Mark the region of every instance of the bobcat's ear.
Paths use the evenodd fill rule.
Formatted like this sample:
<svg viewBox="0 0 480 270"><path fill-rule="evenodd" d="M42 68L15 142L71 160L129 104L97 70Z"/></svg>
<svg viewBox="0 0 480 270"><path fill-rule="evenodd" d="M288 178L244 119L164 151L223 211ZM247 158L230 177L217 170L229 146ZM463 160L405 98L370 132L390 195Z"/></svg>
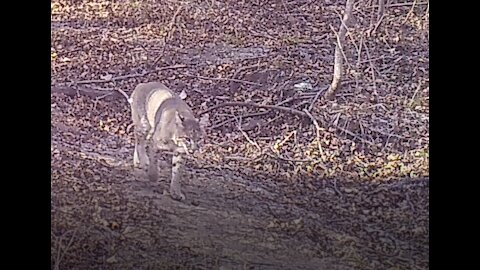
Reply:
<svg viewBox="0 0 480 270"><path fill-rule="evenodd" d="M184 119L185 120L184 116L178 113L178 111L175 112L175 113L177 121L177 122L182 123L183 123Z"/></svg>

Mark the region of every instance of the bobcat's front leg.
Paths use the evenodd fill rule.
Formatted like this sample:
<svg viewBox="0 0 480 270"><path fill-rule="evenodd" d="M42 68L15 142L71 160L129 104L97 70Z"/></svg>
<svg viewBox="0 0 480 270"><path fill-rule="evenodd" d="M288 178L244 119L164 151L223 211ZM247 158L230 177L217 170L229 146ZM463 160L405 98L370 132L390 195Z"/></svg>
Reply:
<svg viewBox="0 0 480 270"><path fill-rule="evenodd" d="M181 179L183 171L183 161L184 163L182 156L178 151L174 151L173 153L172 162L172 177L170 185L170 195L171 195L173 199L181 201L181 200L185 200L185 196L181 191Z"/></svg>
<svg viewBox="0 0 480 270"><path fill-rule="evenodd" d="M154 145L153 143L149 143L149 147L148 154L150 162L149 166L148 167L148 176L151 181L156 181L158 178L158 169L157 154L158 150Z"/></svg>
<svg viewBox="0 0 480 270"><path fill-rule="evenodd" d="M146 136L144 132L140 131L137 129L134 134L135 136L135 147L133 159L134 161L134 166L135 168L146 169L149 165L149 158L147 157L146 146Z"/></svg>

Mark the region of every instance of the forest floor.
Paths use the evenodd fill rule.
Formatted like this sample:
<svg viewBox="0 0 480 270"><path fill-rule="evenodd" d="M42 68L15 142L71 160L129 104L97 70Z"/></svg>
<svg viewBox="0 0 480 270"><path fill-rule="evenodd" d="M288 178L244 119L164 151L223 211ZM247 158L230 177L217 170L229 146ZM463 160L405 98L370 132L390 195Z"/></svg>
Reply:
<svg viewBox="0 0 480 270"><path fill-rule="evenodd" d="M429 36L428 5L420 2L414 6L391 0L380 23L377 27L377 7L363 2L356 5L344 48L345 72L342 85L332 100L314 97L331 82L333 67L333 54L344 1L233 1L54 1L52 5L52 56L51 109L52 269L429 269ZM186 99L205 126L207 135L204 146L187 164L183 186L186 202L173 201L164 191L168 184L170 171L164 159L158 184L132 173L133 138L129 105L122 92L129 95L137 83L159 80L178 93L185 92ZM225 102L241 102L276 106L277 110L252 106L215 106ZM311 107L309 111L318 122L318 131L309 117L281 110L287 108L302 111Z"/></svg>

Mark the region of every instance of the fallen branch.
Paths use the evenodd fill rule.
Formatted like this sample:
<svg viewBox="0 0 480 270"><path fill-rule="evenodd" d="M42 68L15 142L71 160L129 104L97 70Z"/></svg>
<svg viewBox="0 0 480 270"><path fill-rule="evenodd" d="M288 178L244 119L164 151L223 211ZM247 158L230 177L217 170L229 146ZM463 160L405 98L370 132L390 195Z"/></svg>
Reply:
<svg viewBox="0 0 480 270"><path fill-rule="evenodd" d="M240 68L235 72L231 78L233 79L237 78L237 75L241 74L239 73L248 69L257 68L263 66L264 66L268 63L265 62L263 63L259 63L247 66L244 66Z"/></svg>
<svg viewBox="0 0 480 270"><path fill-rule="evenodd" d="M276 104L275 105L275 106L279 106L289 102L291 101L305 99L312 98L309 96L300 96L296 97L291 97L284 100ZM270 111L264 111L262 112L251 113L249 114L243 115L240 117L244 118L248 118L257 116L261 116L270 113ZM223 121L212 126L207 129L211 130L220 127L233 121L235 120L231 118L230 119ZM199 113L202 114L204 113Z"/></svg>
<svg viewBox="0 0 480 270"><path fill-rule="evenodd" d="M260 147L255 141L251 140L246 132L242 129L241 124L241 120L240 118L240 122L234 114L233 116L237 123L237 127L238 129L249 143L254 146L261 152L261 148Z"/></svg>
<svg viewBox="0 0 480 270"><path fill-rule="evenodd" d="M210 130L218 128L235 120L231 118L216 124L208 128L208 130ZM248 118L257 116L261 116L269 113L271 111L262 111L264 112L260 112L243 115L240 117L244 118Z"/></svg>
<svg viewBox="0 0 480 270"><path fill-rule="evenodd" d="M353 137L356 138L361 141L372 146L375 145L375 144L369 141L364 139L356 134L344 128L342 128L336 125L333 126L338 129L339 129L339 130L344 132Z"/></svg>
<svg viewBox="0 0 480 270"><path fill-rule="evenodd" d="M175 29L174 29L176 18L182 9L184 5L180 5L177 9L173 15L165 35L164 37L164 41L162 51L160 55L153 61L153 66L156 66L161 58L164 56L165 50L167 46L168 39L173 35Z"/></svg>
<svg viewBox="0 0 480 270"><path fill-rule="evenodd" d="M101 91L108 91L111 93L105 95L110 95L114 91L118 91L127 101L127 102L131 103L131 100L127 93L121 89L117 88L108 88L94 87L90 87L90 89ZM96 99L99 100L105 96L103 96L98 98Z"/></svg>
<svg viewBox="0 0 480 270"><path fill-rule="evenodd" d="M368 61L370 66L372 79L373 87L373 92L374 96L376 96L378 95L377 91L376 82L375 72L376 70L369 52L368 46L365 44L365 40L364 42L363 40L365 48L365 53L366 51Z"/></svg>
<svg viewBox="0 0 480 270"><path fill-rule="evenodd" d="M406 2L402 3L394 3L386 5L385 7L399 7L410 6L414 3L412 2ZM419 5L428 5L429 3L429 1L425 2L421 2L415 4L418 6ZM380 6L378 5L372 5L371 8L377 8Z"/></svg>
<svg viewBox="0 0 480 270"><path fill-rule="evenodd" d="M257 83L249 81L237 79L231 78L221 78L207 77L199 75L194 75L186 73L186 74L183 75L190 77L193 77L206 80L214 80L227 81L231 81L235 82L242 83L259 86L262 86L262 84Z"/></svg>
<svg viewBox="0 0 480 270"><path fill-rule="evenodd" d="M304 109L303 111L309 116L312 121L316 129L316 137L319 151L321 159L324 160L324 155L323 150L321 144L320 135L320 131L321 129L316 119L311 114L308 110Z"/></svg>
<svg viewBox="0 0 480 270"><path fill-rule="evenodd" d="M201 115L211 111L222 107L231 106L236 106L253 107L271 109L287 112L300 116L304 117L308 117L309 116L305 113L301 111L294 109L286 107L279 106L273 105L266 105L248 102L227 102L225 103L219 104L212 107L199 113L199 115Z"/></svg>
<svg viewBox="0 0 480 270"><path fill-rule="evenodd" d="M328 89L330 88L328 87L324 88L323 88L318 91L317 92L310 104L308 108L308 112L309 110L310 112L313 107L315 103L319 97L321 93L322 93Z"/></svg>
<svg viewBox="0 0 480 270"><path fill-rule="evenodd" d="M179 64L177 65L170 66L155 68L154 70L144 71L140 73L130 74L109 78L111 79L103 79L85 80L73 82L70 84L77 85L84 84L105 83L123 80L133 78L140 77L156 72L164 70L173 69L185 68L188 66L186 65Z"/></svg>
<svg viewBox="0 0 480 270"><path fill-rule="evenodd" d="M65 248L64 248L62 253L62 240L66 233L65 234L60 236L57 242L57 251L56 258L54 266L54 269L56 270L60 269L60 264L64 257L67 253L73 242L75 238L78 228L76 228L73 232L71 237Z"/></svg>
<svg viewBox="0 0 480 270"><path fill-rule="evenodd" d="M295 115L300 116L311 119L309 115L303 111L295 109L284 107L273 105L266 105L248 102L228 102L220 104L214 106L199 113L201 115L216 109L228 106L236 106L253 107L271 109L290 113ZM333 124L330 125L334 127L339 130L344 132L361 141L372 146L375 144L364 139L356 134L346 129ZM318 124L319 119L314 118Z"/></svg>
<svg viewBox="0 0 480 270"><path fill-rule="evenodd" d="M283 157L278 154L276 155L270 154L272 153L264 152L264 154L272 158L278 159L283 161L294 162L300 163L307 162L312 162L315 160L311 159L296 159Z"/></svg>

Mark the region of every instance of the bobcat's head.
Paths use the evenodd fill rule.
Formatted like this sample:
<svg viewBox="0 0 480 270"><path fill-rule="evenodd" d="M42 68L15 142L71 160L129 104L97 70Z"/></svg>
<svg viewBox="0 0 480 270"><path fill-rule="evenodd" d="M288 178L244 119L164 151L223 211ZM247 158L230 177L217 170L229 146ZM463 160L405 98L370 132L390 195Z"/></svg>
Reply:
<svg viewBox="0 0 480 270"><path fill-rule="evenodd" d="M174 143L179 147L183 149L186 153L193 154L199 147L200 142L203 136L202 135L203 133L199 123L191 114L185 113L181 111L177 111L176 116L176 133L174 137Z"/></svg>

